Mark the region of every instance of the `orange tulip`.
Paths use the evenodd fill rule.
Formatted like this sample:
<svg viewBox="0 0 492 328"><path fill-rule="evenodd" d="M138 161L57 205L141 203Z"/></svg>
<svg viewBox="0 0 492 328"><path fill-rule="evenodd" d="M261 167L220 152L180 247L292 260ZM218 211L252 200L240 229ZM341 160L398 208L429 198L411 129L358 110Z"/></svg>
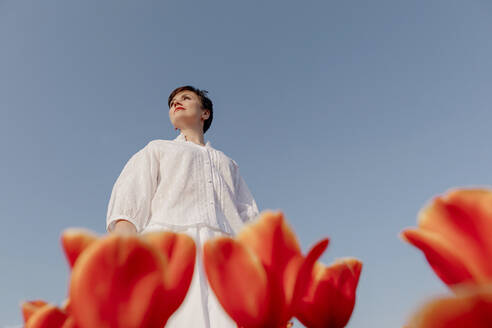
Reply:
<svg viewBox="0 0 492 328"><path fill-rule="evenodd" d="M421 307L412 317L409 323L408 328L488 328L492 327L492 285L475 285L461 286L455 290L456 293L454 297L445 297L433 300Z"/></svg>
<svg viewBox="0 0 492 328"><path fill-rule="evenodd" d="M61 243L66 257L70 267L72 269L78 256L91 244L99 239L97 235L90 231L85 229L78 228L76 229L66 229L62 234L61 239Z"/></svg>
<svg viewBox="0 0 492 328"><path fill-rule="evenodd" d="M169 318L181 304L189 287L193 274L196 251L193 239L187 235L168 232L154 232L141 235L123 235L111 234L99 239L85 230L69 229L63 235L62 239L67 258L72 266L72 270L69 289L69 303L71 315L79 328L108 327L128 328L133 327L163 327Z"/></svg>
<svg viewBox="0 0 492 328"><path fill-rule="evenodd" d="M401 237L421 250L424 254L435 273L450 287L463 283L483 284L492 281L492 191L484 189L457 189L449 192L443 196L436 197L431 204L420 212L418 222L418 228L405 230L401 233Z"/></svg>
<svg viewBox="0 0 492 328"><path fill-rule="evenodd" d="M422 306L420 310L412 316L408 327L418 328L492 327L492 190L482 189L454 189L442 196L437 197L419 213L418 229L405 229L401 234L402 238L418 248L423 252L432 268L436 273L454 292L455 296L436 299Z"/></svg>
<svg viewBox="0 0 492 328"><path fill-rule="evenodd" d="M321 241L304 257L301 253L299 245L295 235L284 219L283 212L264 211L256 221L246 225L235 239L228 237L220 237L209 240L204 244L204 266L210 284L223 308L240 327L255 328L271 328L286 327L294 314L304 315L308 317L329 302L325 298L318 296L332 297L324 294L325 289L313 299L306 296L318 280L316 276L311 280L313 267L320 268L320 264L315 262L329 244L327 239ZM325 313L333 310L325 308ZM302 302L295 301L302 297ZM303 308L296 309L297 305Z"/></svg>
<svg viewBox="0 0 492 328"><path fill-rule="evenodd" d="M325 266L317 262L307 276L301 271L298 278L301 292L296 297L298 300L295 308L296 310L295 315L306 327L315 328L324 328L328 327L332 328L345 327L349 321L355 305L356 295L356 290L362 268L362 262L354 258L344 258L338 260L330 266Z"/></svg>
<svg viewBox="0 0 492 328"><path fill-rule="evenodd" d="M64 310L40 300L35 301L31 301L23 302L21 306L25 324L25 328L76 328L72 321Z"/></svg>
<svg viewBox="0 0 492 328"><path fill-rule="evenodd" d="M48 303L42 300L35 300L33 301L26 301L21 303L21 309L24 321L26 323L32 315L45 305L49 304Z"/></svg>

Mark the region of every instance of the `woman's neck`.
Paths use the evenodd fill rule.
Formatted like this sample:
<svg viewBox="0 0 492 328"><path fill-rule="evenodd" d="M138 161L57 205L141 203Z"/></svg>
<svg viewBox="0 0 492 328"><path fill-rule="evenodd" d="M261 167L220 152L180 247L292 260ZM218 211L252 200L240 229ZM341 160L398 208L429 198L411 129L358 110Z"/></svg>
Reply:
<svg viewBox="0 0 492 328"><path fill-rule="evenodd" d="M193 129L183 129L179 131L184 135L186 140L189 141L193 142L199 145L203 146L205 145L204 141L204 137L203 132L200 132Z"/></svg>

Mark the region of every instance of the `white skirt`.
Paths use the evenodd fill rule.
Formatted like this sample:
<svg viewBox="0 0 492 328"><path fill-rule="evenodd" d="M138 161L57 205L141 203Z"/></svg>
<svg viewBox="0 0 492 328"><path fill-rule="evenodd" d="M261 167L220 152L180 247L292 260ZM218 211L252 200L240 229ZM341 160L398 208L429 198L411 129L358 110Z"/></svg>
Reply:
<svg viewBox="0 0 492 328"><path fill-rule="evenodd" d="M165 327L168 328L181 328L185 327L202 328L237 328L235 323L222 308L209 284L204 270L202 248L205 241L210 238L227 234L204 225L196 226L174 226L167 228L153 224L142 231L143 234L148 231L169 230L176 232L185 233L194 239L197 249L194 273L188 292L183 302L176 312L169 319Z"/></svg>

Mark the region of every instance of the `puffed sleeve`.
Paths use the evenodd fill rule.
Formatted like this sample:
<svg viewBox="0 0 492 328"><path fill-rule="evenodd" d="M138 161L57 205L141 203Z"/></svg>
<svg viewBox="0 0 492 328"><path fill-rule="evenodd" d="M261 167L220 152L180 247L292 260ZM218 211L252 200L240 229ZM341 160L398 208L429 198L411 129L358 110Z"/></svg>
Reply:
<svg viewBox="0 0 492 328"><path fill-rule="evenodd" d="M151 210L151 202L157 187L159 176L159 160L158 151L152 141L132 156L128 161L114 184L108 206L106 221L106 230L109 232L113 231L116 221L120 219L124 219L130 222L136 227L137 233L141 233L145 226L147 225Z"/></svg>
<svg viewBox="0 0 492 328"><path fill-rule="evenodd" d="M235 166L236 184L236 203L239 214L243 222L245 223L254 219L258 216L259 212L256 202L249 189L245 181L241 175L239 171L239 167L237 163L233 160Z"/></svg>

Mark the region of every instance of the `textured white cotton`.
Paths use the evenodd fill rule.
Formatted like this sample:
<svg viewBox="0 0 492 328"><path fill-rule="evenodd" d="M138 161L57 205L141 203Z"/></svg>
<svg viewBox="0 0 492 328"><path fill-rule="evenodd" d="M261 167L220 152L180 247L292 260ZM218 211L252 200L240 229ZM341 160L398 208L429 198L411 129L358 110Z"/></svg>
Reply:
<svg viewBox="0 0 492 328"><path fill-rule="evenodd" d="M244 223L256 217L259 212L256 203L239 171L238 164L221 151L214 149L209 140L204 147L186 139L182 132L173 140L152 140L129 159L116 181L112 190L107 213L106 230L111 232L117 219L125 219L134 224L139 234L147 230L157 230L161 227L205 226L232 235L238 232Z"/></svg>

